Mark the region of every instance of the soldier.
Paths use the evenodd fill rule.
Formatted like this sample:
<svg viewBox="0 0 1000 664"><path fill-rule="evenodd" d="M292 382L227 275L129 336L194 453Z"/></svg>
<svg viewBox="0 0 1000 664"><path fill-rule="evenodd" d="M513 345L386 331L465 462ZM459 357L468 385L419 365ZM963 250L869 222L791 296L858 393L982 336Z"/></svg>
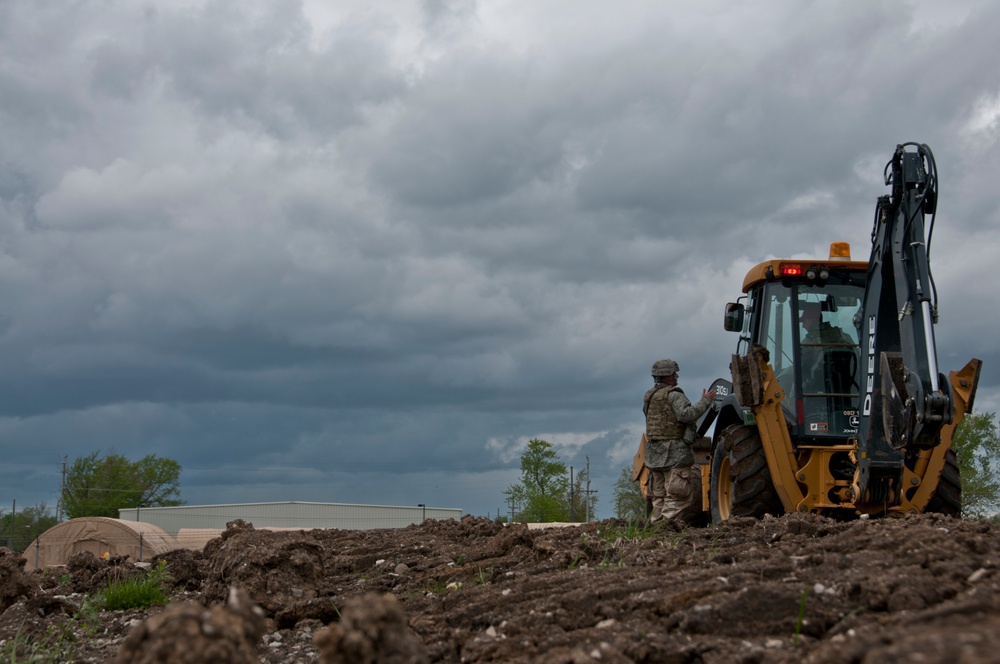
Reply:
<svg viewBox="0 0 1000 664"><path fill-rule="evenodd" d="M654 379L654 387L645 394L643 409L646 420L646 434L645 463L650 472L649 484L652 496L653 510L650 519L651 524L674 518L689 512L696 499L692 477L694 458L692 447L696 437L696 422L708 409L716 394L714 390L704 390L701 399L693 406L677 385L679 368L677 363L669 359L661 359L653 364L651 374Z"/></svg>
<svg viewBox="0 0 1000 664"><path fill-rule="evenodd" d="M803 334L801 341L802 372L805 392L826 392L824 380L826 376L823 364L830 352L839 349L853 349L857 346L855 340L839 327L822 320L821 305L817 302L805 302L800 305L800 318ZM848 390L853 378L850 366L837 366L832 372L838 373L836 385Z"/></svg>
<svg viewBox="0 0 1000 664"><path fill-rule="evenodd" d="M800 305L800 319L802 328L805 333L802 339L802 345L850 344L852 345L856 342L840 328L822 320L821 305L816 302L805 302Z"/></svg>

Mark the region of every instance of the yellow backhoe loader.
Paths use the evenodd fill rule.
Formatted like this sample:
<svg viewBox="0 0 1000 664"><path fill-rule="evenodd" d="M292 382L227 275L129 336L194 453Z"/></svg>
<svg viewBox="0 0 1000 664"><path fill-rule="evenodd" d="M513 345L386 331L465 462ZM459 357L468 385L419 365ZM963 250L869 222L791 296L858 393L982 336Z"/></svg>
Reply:
<svg viewBox="0 0 1000 664"><path fill-rule="evenodd" d="M933 326L937 318L936 293L928 258L937 198L937 175L933 154L925 144L901 143L886 166L885 179L892 193L877 200L869 261L853 261L848 243L833 242L828 257L814 260L768 260L754 266L743 279L743 297L725 307L724 328L740 335L731 363L732 380L715 380L716 402L698 425L707 451L701 457L703 508L714 524L738 516L809 512L840 518L897 513L937 512L961 515L961 484L958 465L951 446L954 430L973 405L982 363L976 358L947 377L939 373Z"/></svg>

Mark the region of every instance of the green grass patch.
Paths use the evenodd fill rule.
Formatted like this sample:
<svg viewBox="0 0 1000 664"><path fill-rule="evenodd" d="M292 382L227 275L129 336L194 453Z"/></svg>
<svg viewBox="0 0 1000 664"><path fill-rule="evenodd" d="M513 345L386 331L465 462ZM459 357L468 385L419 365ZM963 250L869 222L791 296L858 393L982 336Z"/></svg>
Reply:
<svg viewBox="0 0 1000 664"><path fill-rule="evenodd" d="M431 594L441 594L447 590L447 582L441 580L435 577L425 577L423 587L424 592Z"/></svg>
<svg viewBox="0 0 1000 664"><path fill-rule="evenodd" d="M161 561L156 568L151 569L144 578L137 578L125 579L109 583L100 593L98 597L102 608L106 610L122 610L134 608L149 608L150 606L166 604L169 598L165 589L165 585L169 578L168 566L166 561Z"/></svg>
<svg viewBox="0 0 1000 664"><path fill-rule="evenodd" d="M721 544L719 542L722 534L715 534L712 538L709 544L708 554L705 562L711 562L716 555L720 552L721 548Z"/></svg>
<svg viewBox="0 0 1000 664"><path fill-rule="evenodd" d="M806 606L806 601L808 597L808 587L803 585L799 606L798 614L793 639L793 647L797 647L801 631L804 621Z"/></svg>
<svg viewBox="0 0 1000 664"><path fill-rule="evenodd" d="M493 569L491 565L486 571L482 567L478 567L478 570L475 581L475 585L485 585L489 582L492 577Z"/></svg>
<svg viewBox="0 0 1000 664"><path fill-rule="evenodd" d="M615 523L603 528L599 532L599 538L606 542L613 543L621 541L634 541L642 539L647 539L658 536L660 533L658 526L648 524L644 519L630 519L623 523Z"/></svg>

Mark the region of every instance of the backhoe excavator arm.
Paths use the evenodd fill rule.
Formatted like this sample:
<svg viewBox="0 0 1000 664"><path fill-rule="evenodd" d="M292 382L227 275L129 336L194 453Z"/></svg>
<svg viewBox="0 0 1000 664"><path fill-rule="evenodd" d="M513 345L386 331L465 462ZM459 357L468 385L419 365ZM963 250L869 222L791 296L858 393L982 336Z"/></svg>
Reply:
<svg viewBox="0 0 1000 664"><path fill-rule="evenodd" d="M904 460L907 450L932 448L938 444L942 427L953 420L953 401L949 382L939 373L933 326L937 318L936 293L928 260L937 196L937 171L932 153L925 144L907 143L899 145L886 168L886 184L892 186L892 195L880 197L876 207L864 305L859 313L863 376L857 448L857 471L854 484L857 502L897 505L901 497Z"/></svg>

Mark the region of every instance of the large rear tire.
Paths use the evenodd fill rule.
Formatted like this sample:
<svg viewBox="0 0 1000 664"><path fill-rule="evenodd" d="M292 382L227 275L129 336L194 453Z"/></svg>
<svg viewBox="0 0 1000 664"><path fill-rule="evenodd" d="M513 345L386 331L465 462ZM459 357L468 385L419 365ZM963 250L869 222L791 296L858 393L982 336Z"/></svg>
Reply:
<svg viewBox="0 0 1000 664"><path fill-rule="evenodd" d="M759 434L756 428L736 424L728 427L719 435L713 455L710 490L710 506L713 523L720 523L731 518L746 516L760 518L768 514L781 515L784 509L774 487Z"/></svg>
<svg viewBox="0 0 1000 664"><path fill-rule="evenodd" d="M925 513L941 513L961 519L962 503L962 493L960 471L956 455L953 449L946 451L945 465L938 480L938 486L925 508Z"/></svg>

